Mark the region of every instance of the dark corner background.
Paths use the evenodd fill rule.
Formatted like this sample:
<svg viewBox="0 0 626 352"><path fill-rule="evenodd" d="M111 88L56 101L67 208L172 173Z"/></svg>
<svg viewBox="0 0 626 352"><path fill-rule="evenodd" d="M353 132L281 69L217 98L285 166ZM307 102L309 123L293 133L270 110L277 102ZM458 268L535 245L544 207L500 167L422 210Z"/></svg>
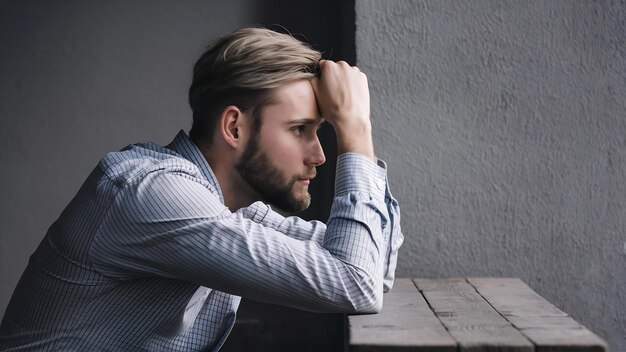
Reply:
<svg viewBox="0 0 626 352"><path fill-rule="evenodd" d="M289 33L308 43L314 48L322 52L323 58L333 60L343 60L355 65L355 25L354 0L331 1L327 0L313 1L309 0L296 2L285 0L279 0L275 1L263 0L254 3L255 7L253 12L261 26L285 33ZM336 159L336 142L334 133L330 125L326 124L321 128L319 134L327 159L326 163L318 169L319 175L312 184L311 191L314 200L309 208L299 215L306 219L316 219L325 221L328 217L332 200L334 184L334 170Z"/></svg>
<svg viewBox="0 0 626 352"><path fill-rule="evenodd" d="M305 312L280 306L258 303L243 299L239 311L236 325L222 350L229 351L340 351L344 343L343 316L339 314L322 314ZM329 0L307 1L271 0L262 0L254 3L253 13L260 25L281 32L288 32L310 44L314 48L322 52L325 59L342 60L355 65L355 23L354 0L333 1ZM331 126L325 123L318 133L327 159L325 164L318 168L318 175L310 188L313 201L308 209L299 215L306 219L327 220L333 196L336 155L336 138Z"/></svg>

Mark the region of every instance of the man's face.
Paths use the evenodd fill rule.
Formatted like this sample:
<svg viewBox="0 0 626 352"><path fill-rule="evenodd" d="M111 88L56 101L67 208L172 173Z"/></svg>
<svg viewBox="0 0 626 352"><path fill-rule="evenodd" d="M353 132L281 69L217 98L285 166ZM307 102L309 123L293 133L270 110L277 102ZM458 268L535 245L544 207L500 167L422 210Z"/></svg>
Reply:
<svg viewBox="0 0 626 352"><path fill-rule="evenodd" d="M307 187L316 174L316 167L324 163L325 157L317 136L317 130L323 120L319 115L314 93L308 80L301 80L284 86L276 90L273 103L262 108L262 121L260 130L252 135L236 167L242 177L259 195L261 199L287 212L297 212L305 209L309 206L311 198Z"/></svg>

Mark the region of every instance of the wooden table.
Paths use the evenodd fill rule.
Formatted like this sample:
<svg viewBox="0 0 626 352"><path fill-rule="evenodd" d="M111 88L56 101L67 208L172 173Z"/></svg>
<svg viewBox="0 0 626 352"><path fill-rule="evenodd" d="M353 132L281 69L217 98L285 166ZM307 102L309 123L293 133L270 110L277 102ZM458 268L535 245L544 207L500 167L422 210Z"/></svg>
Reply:
<svg viewBox="0 0 626 352"><path fill-rule="evenodd" d="M384 306L381 313L372 315L353 315L348 317L348 350L352 352L359 351L607 351L607 345L602 339L537 294L519 279L513 278L456 278L452 279L397 279L392 290L384 296Z"/></svg>

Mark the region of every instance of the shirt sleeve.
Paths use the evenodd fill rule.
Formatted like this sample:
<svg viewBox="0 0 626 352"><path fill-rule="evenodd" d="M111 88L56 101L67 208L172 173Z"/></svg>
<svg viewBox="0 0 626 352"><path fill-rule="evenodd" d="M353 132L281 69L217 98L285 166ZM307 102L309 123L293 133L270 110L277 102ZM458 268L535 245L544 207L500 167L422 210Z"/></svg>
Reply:
<svg viewBox="0 0 626 352"><path fill-rule="evenodd" d="M289 236L277 229L246 217L240 212L231 213L203 183L184 173L172 172L165 168L150 172L139 180L123 186L95 236L90 252L94 267L104 275L117 280L127 280L150 276L185 280L225 292L265 302L290 306L306 310L328 312L378 312L382 306L383 278L386 270L382 264L388 254L383 228L391 222L386 204L386 171L365 158L356 154L342 155L338 158L335 196L329 220L322 236L320 224L309 224L302 229L315 232L308 241ZM312 239L318 235L322 241Z"/></svg>
<svg viewBox="0 0 626 352"><path fill-rule="evenodd" d="M323 222L317 221L306 221L296 216L285 217L278 213L272 210L271 206L259 201L237 211L243 215L243 217L262 224L290 237L300 240L309 240L317 242L321 245L323 243L326 226ZM388 223L383 224L383 232L385 251L383 266L383 282L384 292L388 292L392 288L395 277L395 271L397 264L398 251L404 240L400 224L400 209L397 200L392 196L387 180L385 188L385 204L389 221ZM378 160L378 166L385 170L387 169L386 163L382 160Z"/></svg>
<svg viewBox="0 0 626 352"><path fill-rule="evenodd" d="M385 203L387 208L389 219L388 226L385 226L383 230L385 239L385 243L387 247L385 251L384 272L383 282L384 292L388 292L392 288L394 281L399 249L404 241L404 237L401 231L400 212L400 208L398 202L392 195L390 191L388 182L387 181L385 191ZM386 169L386 165L382 160L378 160L379 165Z"/></svg>
<svg viewBox="0 0 626 352"><path fill-rule="evenodd" d="M242 208L237 211L245 218L261 224L280 232L285 235L300 240L310 240L322 244L324 239L324 235L326 231L326 224L316 220L308 221L296 216L292 216L286 217L272 210L270 206L260 201L257 201L249 206Z"/></svg>

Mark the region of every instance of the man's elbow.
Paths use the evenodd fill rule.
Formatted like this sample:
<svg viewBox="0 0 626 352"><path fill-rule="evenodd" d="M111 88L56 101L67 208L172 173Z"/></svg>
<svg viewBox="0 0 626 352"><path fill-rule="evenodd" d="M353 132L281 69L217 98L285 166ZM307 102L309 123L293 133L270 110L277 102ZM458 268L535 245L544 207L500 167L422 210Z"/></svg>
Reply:
<svg viewBox="0 0 626 352"><path fill-rule="evenodd" d="M375 314L379 313L382 309L383 305L383 298L382 291L381 293L376 295L376 297L366 304L362 305L364 306L354 307L356 308L353 314Z"/></svg>
<svg viewBox="0 0 626 352"><path fill-rule="evenodd" d="M373 314L378 313L382 310L383 302L383 290L380 282L376 282L370 278L367 279L359 285L359 289L356 294L353 295L351 300L352 304L350 308L350 314Z"/></svg>

